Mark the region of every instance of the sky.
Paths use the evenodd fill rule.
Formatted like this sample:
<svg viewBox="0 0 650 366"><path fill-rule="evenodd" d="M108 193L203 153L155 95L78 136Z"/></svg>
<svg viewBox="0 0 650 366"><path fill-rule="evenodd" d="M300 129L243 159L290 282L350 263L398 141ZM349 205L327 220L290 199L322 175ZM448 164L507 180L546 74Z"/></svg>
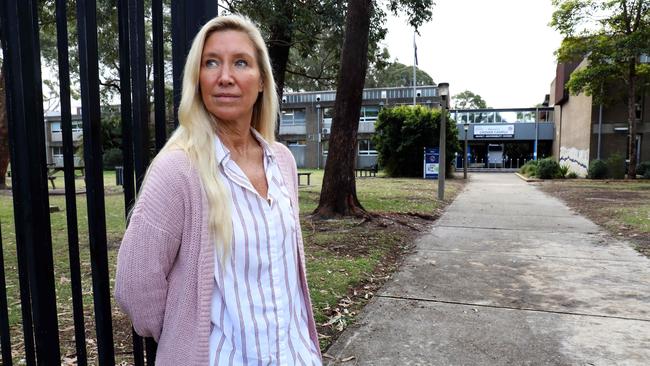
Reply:
<svg viewBox="0 0 650 366"><path fill-rule="evenodd" d="M429 74L436 83L449 82L451 96L466 90L479 94L487 103L488 107L499 108L530 107L543 102L545 94L550 93L550 84L555 76L556 59L553 52L559 47L562 38L558 32L548 26L553 10L550 0L434 0L433 17L430 22L422 26L416 40L418 52L418 67ZM408 65L413 65L413 28L408 25L406 18L389 17L386 24L389 31L384 43L393 59Z"/></svg>

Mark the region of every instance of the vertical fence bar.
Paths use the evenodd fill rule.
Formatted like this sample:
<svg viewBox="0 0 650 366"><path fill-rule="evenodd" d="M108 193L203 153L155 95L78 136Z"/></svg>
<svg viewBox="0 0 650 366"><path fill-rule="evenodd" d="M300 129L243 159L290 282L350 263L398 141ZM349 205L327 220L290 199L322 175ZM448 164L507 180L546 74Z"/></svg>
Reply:
<svg viewBox="0 0 650 366"><path fill-rule="evenodd" d="M8 306L6 292L6 288L4 264L1 223L0 224L0 345L2 349L2 364L6 366L12 366L12 358L10 334L8 315Z"/></svg>
<svg viewBox="0 0 650 366"><path fill-rule="evenodd" d="M12 174L12 183L17 250L23 258L19 262L19 266L27 265L28 276L21 275L21 295L25 294L23 286L29 284L34 335L38 362L42 364L58 364L60 360L57 313L53 269L52 242L50 229L49 204L46 175L45 144L40 67L40 51L38 33L37 0L4 0L2 4L1 19L3 34L6 38L5 51L6 73L7 111L9 125ZM32 336L30 327L23 323L26 341ZM33 355L27 354L28 363L34 363Z"/></svg>
<svg viewBox="0 0 650 366"><path fill-rule="evenodd" d="M145 49L146 41L144 33L144 0L128 0L129 36L129 46L131 66L132 102L132 108L134 147L134 160L136 180L136 191L139 191L149 162L149 155L148 122L149 116L147 92L146 63L146 56Z"/></svg>
<svg viewBox="0 0 650 366"><path fill-rule="evenodd" d="M97 44L96 4L95 0L77 0L77 26L79 41L79 52L83 129L84 155L86 178L87 204L94 304L97 337L99 365L114 365L114 353L110 291L108 268L106 228L103 176L102 157L98 59Z"/></svg>
<svg viewBox="0 0 650 366"><path fill-rule="evenodd" d="M136 192L140 190L149 161L149 144L148 133L149 105L147 96L146 59L145 47L146 43L144 28L144 0L128 0L129 53L131 69L133 141L133 154L135 173ZM148 365L154 365L156 349L153 340L145 339L146 352Z"/></svg>
<svg viewBox="0 0 650 366"><path fill-rule="evenodd" d="M194 37L203 24L213 17L217 15L217 9L218 1L214 0L197 0L188 5L188 2L180 1L172 1L171 7L172 13L172 52L173 74L173 91L175 126L179 125L178 124L177 112L180 101L182 85L182 74L186 56Z"/></svg>
<svg viewBox="0 0 650 366"><path fill-rule="evenodd" d="M153 80L154 86L155 130L155 140L156 152L160 151L167 139L165 117L164 59L163 34L163 4L162 0L152 0L152 28L153 50L153 72L154 76Z"/></svg>
<svg viewBox="0 0 650 366"><path fill-rule="evenodd" d="M128 215L134 203L135 197L133 155L133 142L131 105L131 86L129 44L128 0L118 0L119 53L120 57L120 87L122 134L123 168L123 186L125 205L125 216L128 221ZM144 366L144 359L143 340L132 327L132 337L134 361L135 366Z"/></svg>
<svg viewBox="0 0 650 366"><path fill-rule="evenodd" d="M66 0L56 0L57 45L59 73L61 117L63 149L67 228L73 310L74 325L75 331L76 357L78 365L83 366L87 365L87 359L82 289L80 267L77 216L74 157L74 150L72 132L70 96L69 58L68 49L67 11Z"/></svg>
<svg viewBox="0 0 650 366"><path fill-rule="evenodd" d="M33 325L31 313L31 302L29 296L29 286L26 259L22 246L17 246L16 250L19 278L20 297L23 329L23 337L25 352L25 361L27 365L35 365L35 355L34 344ZM4 20L11 11L4 6L10 4L2 4L0 7L0 24L7 24ZM0 37L5 57L9 54L5 38ZM11 108L8 104L9 100L5 98L5 104L7 107L7 118L10 118ZM4 78L8 79L6 71L6 67L7 61L2 64ZM6 88L3 83L2 97L4 99ZM2 27L2 32L6 34L8 28Z"/></svg>

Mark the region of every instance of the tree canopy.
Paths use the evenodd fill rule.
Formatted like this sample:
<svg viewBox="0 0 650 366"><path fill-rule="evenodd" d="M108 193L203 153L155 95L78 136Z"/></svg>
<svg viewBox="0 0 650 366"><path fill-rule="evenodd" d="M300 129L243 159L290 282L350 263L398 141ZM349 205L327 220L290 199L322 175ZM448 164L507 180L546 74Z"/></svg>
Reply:
<svg viewBox="0 0 650 366"><path fill-rule="evenodd" d="M647 86L650 73L650 66L640 62L641 55L650 54L650 0L553 0L554 11L550 25L556 29L565 37L556 53L560 62L574 62L586 59L586 63L571 74L567 86L571 94L578 94L582 92L593 97L596 103L610 104L623 102L627 104L629 141L628 142L629 176L633 179L636 173L636 144L634 140L636 133L636 107L639 91Z"/></svg>
<svg viewBox="0 0 650 366"><path fill-rule="evenodd" d="M483 98L479 95L472 92L473 91L466 90L459 93L452 97L454 101L454 109L483 109L488 108L487 104Z"/></svg>
<svg viewBox="0 0 650 366"><path fill-rule="evenodd" d="M386 87L407 87L413 85L413 65L405 65L396 61L381 69L369 69L367 74L365 87L369 88ZM430 85L434 84L433 78L426 72L416 67L416 85Z"/></svg>

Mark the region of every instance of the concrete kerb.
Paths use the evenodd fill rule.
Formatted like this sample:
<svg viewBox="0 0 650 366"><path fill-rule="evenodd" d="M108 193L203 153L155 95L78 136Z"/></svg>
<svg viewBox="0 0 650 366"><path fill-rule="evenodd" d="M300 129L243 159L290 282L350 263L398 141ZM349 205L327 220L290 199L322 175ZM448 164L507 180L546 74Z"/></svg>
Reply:
<svg viewBox="0 0 650 366"><path fill-rule="evenodd" d="M521 179L527 182L542 182L543 180L544 179L534 178L527 177L517 172L514 173L514 174Z"/></svg>

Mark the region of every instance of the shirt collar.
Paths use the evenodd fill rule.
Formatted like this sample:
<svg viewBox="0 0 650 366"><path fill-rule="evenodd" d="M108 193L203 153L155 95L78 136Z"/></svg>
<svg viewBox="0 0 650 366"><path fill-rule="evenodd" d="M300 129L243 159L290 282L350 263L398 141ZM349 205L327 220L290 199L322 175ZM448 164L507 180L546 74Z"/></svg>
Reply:
<svg viewBox="0 0 650 366"><path fill-rule="evenodd" d="M221 166L225 160L230 160L230 151L222 142L219 137L215 133L215 147L217 162ZM258 142L263 149L265 158L270 161L274 161L275 157L272 151L268 142L251 126L251 131L254 137Z"/></svg>

